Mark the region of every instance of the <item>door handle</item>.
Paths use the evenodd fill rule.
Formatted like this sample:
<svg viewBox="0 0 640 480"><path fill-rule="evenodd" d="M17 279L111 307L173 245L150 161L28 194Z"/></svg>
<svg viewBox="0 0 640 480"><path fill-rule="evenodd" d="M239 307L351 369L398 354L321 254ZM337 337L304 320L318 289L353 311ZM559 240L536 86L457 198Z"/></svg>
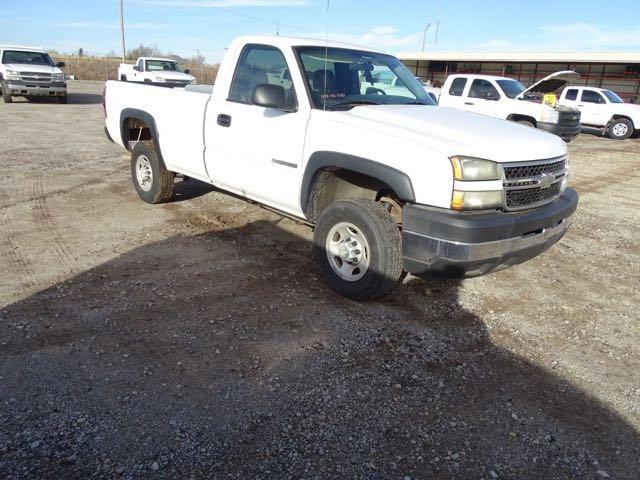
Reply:
<svg viewBox="0 0 640 480"><path fill-rule="evenodd" d="M584 107L585 106L581 104L577 105L580 107Z"/></svg>
<svg viewBox="0 0 640 480"><path fill-rule="evenodd" d="M231 121L232 119L230 115L224 114L219 114L217 117L217 124L223 127L230 127L231 125Z"/></svg>
<svg viewBox="0 0 640 480"><path fill-rule="evenodd" d="M465 102L465 105L474 105L474 103L472 102Z"/></svg>

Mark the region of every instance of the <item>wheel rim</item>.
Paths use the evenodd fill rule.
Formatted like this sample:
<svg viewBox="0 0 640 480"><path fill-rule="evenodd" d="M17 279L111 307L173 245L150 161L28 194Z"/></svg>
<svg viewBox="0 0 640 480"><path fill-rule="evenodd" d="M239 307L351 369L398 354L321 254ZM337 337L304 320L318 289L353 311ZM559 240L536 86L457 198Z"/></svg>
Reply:
<svg viewBox="0 0 640 480"><path fill-rule="evenodd" d="M138 183L143 191L147 192L152 189L153 179L153 173L149 159L146 156L142 155L137 158L136 164L136 174Z"/></svg>
<svg viewBox="0 0 640 480"><path fill-rule="evenodd" d="M612 130L614 135L617 136L622 136L626 135L628 131L628 127L626 124L622 123L618 123L616 124L615 124Z"/></svg>
<svg viewBox="0 0 640 480"><path fill-rule="evenodd" d="M329 263L334 273L344 280L349 281L356 281L361 279L366 273L368 269L370 261L370 250L368 242L364 234L360 228L349 222L341 222L332 227L327 236L326 245L326 252Z"/></svg>

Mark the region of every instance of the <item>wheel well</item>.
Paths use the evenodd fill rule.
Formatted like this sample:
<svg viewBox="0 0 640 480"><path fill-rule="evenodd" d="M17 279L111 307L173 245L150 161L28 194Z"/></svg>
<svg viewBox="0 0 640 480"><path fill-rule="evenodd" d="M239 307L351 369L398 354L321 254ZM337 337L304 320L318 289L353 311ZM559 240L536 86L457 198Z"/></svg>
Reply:
<svg viewBox="0 0 640 480"><path fill-rule="evenodd" d="M625 119L631 122L634 127L635 128L636 128L632 119L626 115L614 114L611 119L609 123L613 122L614 120Z"/></svg>
<svg viewBox="0 0 640 480"><path fill-rule="evenodd" d="M145 142L155 148L153 136L150 126L148 125L142 120L133 117L129 117L124 119L122 127L123 142L127 150L132 150L136 142Z"/></svg>
<svg viewBox="0 0 640 480"><path fill-rule="evenodd" d="M526 121L531 122L535 127L537 124L536 120L532 117L526 115L518 114L512 114L507 117L507 120L516 122L521 121Z"/></svg>
<svg viewBox="0 0 640 480"><path fill-rule="evenodd" d="M305 213L309 220L316 221L322 211L334 201L346 199L364 199L384 202L386 208L392 215L397 223L401 222L402 203L395 192L385 183L373 177L343 168L326 167L315 173L310 191L310 198Z"/></svg>

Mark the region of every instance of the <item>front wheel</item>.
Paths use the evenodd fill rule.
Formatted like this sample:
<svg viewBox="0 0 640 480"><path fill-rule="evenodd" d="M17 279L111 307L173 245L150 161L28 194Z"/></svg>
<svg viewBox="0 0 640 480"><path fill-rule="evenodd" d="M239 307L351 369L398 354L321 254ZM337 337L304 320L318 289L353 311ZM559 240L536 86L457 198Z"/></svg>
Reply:
<svg viewBox="0 0 640 480"><path fill-rule="evenodd" d="M313 251L314 261L328 285L334 290L348 298L356 300L364 300L382 296L395 286L401 278L403 262L400 231L390 215L382 205L373 201L354 199L335 201L322 212L315 227Z"/></svg>
<svg viewBox="0 0 640 480"><path fill-rule="evenodd" d="M145 144L140 142L135 145L132 151L131 160L131 173L134 186L141 199L147 203L154 204L167 202L172 198L174 191L174 174L166 169L163 162L159 160L154 150Z"/></svg>
<svg viewBox="0 0 640 480"><path fill-rule="evenodd" d="M631 121L625 118L619 118L611 121L606 130L606 133L609 138L619 140L623 140L629 138L633 133L633 125Z"/></svg>
<svg viewBox="0 0 640 480"><path fill-rule="evenodd" d="M6 84L2 86L2 95L4 103L12 103L12 97L10 93Z"/></svg>

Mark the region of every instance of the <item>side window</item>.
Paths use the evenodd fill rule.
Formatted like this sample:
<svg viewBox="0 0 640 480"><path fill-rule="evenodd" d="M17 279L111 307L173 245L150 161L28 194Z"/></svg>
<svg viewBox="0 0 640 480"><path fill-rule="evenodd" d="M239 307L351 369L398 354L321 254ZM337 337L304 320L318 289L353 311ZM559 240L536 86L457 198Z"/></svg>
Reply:
<svg viewBox="0 0 640 480"><path fill-rule="evenodd" d="M577 95L578 91L577 89L568 89L566 94L565 97L566 100L574 101L577 99Z"/></svg>
<svg viewBox="0 0 640 480"><path fill-rule="evenodd" d="M468 97L472 98L491 99L496 99L501 98L497 90L492 83L486 80L482 79L476 79L472 82Z"/></svg>
<svg viewBox="0 0 640 480"><path fill-rule="evenodd" d="M141 59L139 59L137 65L140 69L141 70L143 70L143 62L145 62Z"/></svg>
<svg viewBox="0 0 640 480"><path fill-rule="evenodd" d="M295 106L297 102L292 82L286 61L281 51L274 47L266 45L247 45L242 52L238 61L227 100L234 102L250 104L253 93L257 86L263 84L276 84L285 88L285 97L290 105Z"/></svg>
<svg viewBox="0 0 640 480"><path fill-rule="evenodd" d="M455 78L452 82L451 86L449 90L449 95L454 96L462 96L467 80L466 78Z"/></svg>
<svg viewBox="0 0 640 480"><path fill-rule="evenodd" d="M605 101L603 97L598 93L590 90L583 90L581 97L581 101L583 102L592 103L605 103Z"/></svg>

